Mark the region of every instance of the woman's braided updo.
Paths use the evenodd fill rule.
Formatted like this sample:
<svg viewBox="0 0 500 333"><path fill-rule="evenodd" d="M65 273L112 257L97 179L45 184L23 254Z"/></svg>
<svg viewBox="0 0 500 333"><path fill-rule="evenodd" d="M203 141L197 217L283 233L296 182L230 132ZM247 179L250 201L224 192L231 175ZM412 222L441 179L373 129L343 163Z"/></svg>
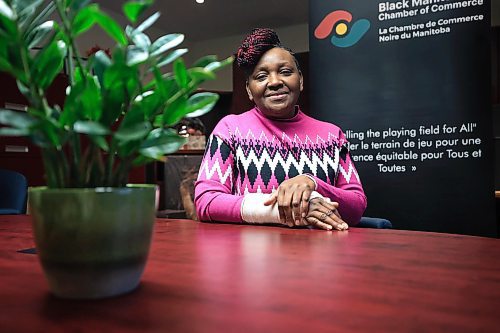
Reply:
<svg viewBox="0 0 500 333"><path fill-rule="evenodd" d="M243 41L236 54L236 62L239 67L243 69L247 76L250 75L256 65L264 53L273 48L277 47L285 49L290 52L293 57L293 52L289 49L282 46L278 36L274 30L267 28L255 28ZM295 58L295 62L298 69L299 67L297 60Z"/></svg>
<svg viewBox="0 0 500 333"><path fill-rule="evenodd" d="M267 51L275 47L282 47L278 35L272 29L264 28L255 28L243 41L237 52L236 59L238 67L245 68L254 67L258 62L261 56Z"/></svg>

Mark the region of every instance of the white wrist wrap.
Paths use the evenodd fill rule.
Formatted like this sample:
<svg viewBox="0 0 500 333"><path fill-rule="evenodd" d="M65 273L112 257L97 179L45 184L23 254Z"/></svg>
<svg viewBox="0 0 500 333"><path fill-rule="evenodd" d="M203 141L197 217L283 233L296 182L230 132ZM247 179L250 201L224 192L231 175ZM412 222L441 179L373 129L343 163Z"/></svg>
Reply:
<svg viewBox="0 0 500 333"><path fill-rule="evenodd" d="M254 193L247 193L244 197L241 208L241 215L243 220L248 223L262 224L267 223L281 224L279 216L278 206L277 203L267 206L263 204L272 194ZM310 200L314 198L324 198L322 195L315 191L313 191L310 196Z"/></svg>
<svg viewBox="0 0 500 333"><path fill-rule="evenodd" d="M244 197L241 208L241 215L243 220L248 223L254 223L258 224L269 223L280 223L279 214L277 203L267 206L263 204L272 194L254 193L247 193Z"/></svg>

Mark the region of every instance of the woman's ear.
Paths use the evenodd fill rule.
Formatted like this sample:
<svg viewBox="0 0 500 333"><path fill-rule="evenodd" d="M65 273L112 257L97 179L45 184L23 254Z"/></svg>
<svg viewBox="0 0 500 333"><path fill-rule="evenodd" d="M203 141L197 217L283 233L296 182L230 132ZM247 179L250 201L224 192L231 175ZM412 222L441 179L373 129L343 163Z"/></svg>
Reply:
<svg viewBox="0 0 500 333"><path fill-rule="evenodd" d="M299 69L299 73L300 79L299 77L300 82L299 80L300 84L300 92L304 91L303 90L303 76L301 71Z"/></svg>
<svg viewBox="0 0 500 333"><path fill-rule="evenodd" d="M253 97L251 91L249 87L249 82L250 81L246 80L246 90L250 101L253 101Z"/></svg>

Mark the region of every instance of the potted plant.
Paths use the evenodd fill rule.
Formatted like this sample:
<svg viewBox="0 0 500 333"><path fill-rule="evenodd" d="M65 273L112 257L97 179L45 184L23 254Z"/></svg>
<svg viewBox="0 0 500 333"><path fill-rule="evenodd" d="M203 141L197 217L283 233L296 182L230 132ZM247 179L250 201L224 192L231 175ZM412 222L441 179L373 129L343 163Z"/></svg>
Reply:
<svg viewBox="0 0 500 333"><path fill-rule="evenodd" d="M47 187L30 189L30 205L37 251L51 290L55 295L66 298L101 298L120 294L133 290L139 283L149 250L155 214L155 185L127 185L128 174L132 167L163 159L165 155L174 152L185 143L185 138L179 136L171 127L184 117L194 117L208 112L219 98L215 93L195 92L201 83L215 78L214 72L230 63L232 58L220 62L213 56L204 57L188 69L181 57L188 49L178 48L185 37L181 34L169 34L152 41L145 32L159 17L159 12L140 22L139 17L152 4L152 0L130 1L123 4L123 12L131 23L124 29L90 0L53 0L47 5L44 0L0 0L0 69L16 77L18 88L30 103L27 112L0 110L0 135L25 136L41 147L47 182ZM116 42L110 57L103 51L98 51L83 64L76 44L79 36L94 26L98 26ZM69 65L69 81L64 105L48 105L46 90L63 68L66 60ZM59 16L58 23L48 18L55 10ZM41 47L36 54L30 51L35 46Z"/></svg>

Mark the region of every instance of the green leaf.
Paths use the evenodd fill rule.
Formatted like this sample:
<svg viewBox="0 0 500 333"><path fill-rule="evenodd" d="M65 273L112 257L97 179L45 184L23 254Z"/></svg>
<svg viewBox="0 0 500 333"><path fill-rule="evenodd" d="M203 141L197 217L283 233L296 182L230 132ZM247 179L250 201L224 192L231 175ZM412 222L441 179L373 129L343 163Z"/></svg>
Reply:
<svg viewBox="0 0 500 333"><path fill-rule="evenodd" d="M32 94L31 93L28 86L27 86L18 80L16 80L16 84L19 90L24 96L28 97Z"/></svg>
<svg viewBox="0 0 500 333"><path fill-rule="evenodd" d="M27 85L28 83L24 69L24 65L22 61L21 50L18 45L16 45L5 39L0 39L0 58L2 59L1 64L2 69L9 73L18 80L22 82ZM29 66L31 64L30 59L28 59Z"/></svg>
<svg viewBox="0 0 500 333"><path fill-rule="evenodd" d="M168 98L168 91L166 85L164 81L161 73L157 67L152 67L152 69L154 77L154 81L156 84L156 94L161 98L167 100Z"/></svg>
<svg viewBox="0 0 500 333"><path fill-rule="evenodd" d="M58 127L58 124L51 118L44 118L39 121L34 128L39 130L38 132L40 136L44 138L47 142L46 144L55 148L58 150L60 149L63 142L63 138L61 134L63 134Z"/></svg>
<svg viewBox="0 0 500 333"><path fill-rule="evenodd" d="M178 85L182 88L187 88L188 82L188 75L186 67L184 62L181 57L174 62L174 68L175 78Z"/></svg>
<svg viewBox="0 0 500 333"><path fill-rule="evenodd" d="M106 14L99 10L95 11L95 19L97 23L104 31L118 43L124 46L127 45L127 39L124 32L118 23Z"/></svg>
<svg viewBox="0 0 500 333"><path fill-rule="evenodd" d="M125 128L132 127L137 124L145 122L147 119L141 106L141 105L134 101L134 102L128 111L123 118L120 124L120 129Z"/></svg>
<svg viewBox="0 0 500 333"><path fill-rule="evenodd" d="M142 32L144 31L152 25L159 19L160 15L160 13L158 12L156 12L148 18L135 29L137 31Z"/></svg>
<svg viewBox="0 0 500 333"><path fill-rule="evenodd" d="M201 116L212 110L219 98L219 94L208 92L204 92L202 93L198 93L191 96L188 100L186 112L188 112L185 116L190 118L197 117Z"/></svg>
<svg viewBox="0 0 500 333"><path fill-rule="evenodd" d="M147 50L144 50L144 49L134 45L132 45L127 48L127 57L126 64L129 66L133 66L144 62L149 58L149 54Z"/></svg>
<svg viewBox="0 0 500 333"><path fill-rule="evenodd" d="M8 6L6 2L4 0L0 0L0 15L12 21L14 21L18 18L17 17L15 13L12 9L12 8Z"/></svg>
<svg viewBox="0 0 500 333"><path fill-rule="evenodd" d="M100 85L102 86L104 82L104 71L112 65L112 61L111 60L108 56L103 50L100 50L94 54L93 61L93 69L95 74L98 78Z"/></svg>
<svg viewBox="0 0 500 333"><path fill-rule="evenodd" d="M207 55L197 60L192 66L193 67L204 67L213 62L219 61L218 60L216 55Z"/></svg>
<svg viewBox="0 0 500 333"><path fill-rule="evenodd" d="M58 40L53 40L49 45L36 55L32 69L32 78L40 88L44 90L49 87L58 73L60 73L63 68L64 62L64 57L66 56L67 48L66 44L62 41Z"/></svg>
<svg viewBox="0 0 500 333"><path fill-rule="evenodd" d="M53 21L47 21L42 24L34 29L27 37L26 41L29 49L33 48L37 46L51 35L57 27L57 24Z"/></svg>
<svg viewBox="0 0 500 333"><path fill-rule="evenodd" d="M132 126L124 127L119 129L113 136L118 140L124 142L128 141L132 141L142 139L151 131L151 124L148 122L139 122L141 123L132 124Z"/></svg>
<svg viewBox="0 0 500 333"><path fill-rule="evenodd" d="M0 136L11 136L15 137L22 136L26 136L30 135L31 131L29 129L25 128L20 129L18 128L3 127L1 128L0 129Z"/></svg>
<svg viewBox="0 0 500 333"><path fill-rule="evenodd" d="M130 38L131 39L134 34L135 32L136 34L136 32L133 27L132 27L129 25L127 25L125 29L125 32L126 36Z"/></svg>
<svg viewBox="0 0 500 333"><path fill-rule="evenodd" d="M177 46L183 42L185 38L183 34L168 34L157 39L151 46L151 55L154 56L158 55L171 49Z"/></svg>
<svg viewBox="0 0 500 333"><path fill-rule="evenodd" d="M76 123L75 121L73 128L75 132L83 134L94 135L106 135L110 133L109 129L105 127L101 124L97 122L89 121L77 121Z"/></svg>
<svg viewBox="0 0 500 333"><path fill-rule="evenodd" d="M158 67L162 67L172 62L183 55L188 52L188 49L186 48L182 48L184 49L177 49L173 51L163 58L159 60L158 64L157 65Z"/></svg>
<svg viewBox="0 0 500 333"><path fill-rule="evenodd" d="M18 14L18 16L29 16L34 14L34 13L44 0L18 0L12 2L13 7Z"/></svg>
<svg viewBox="0 0 500 333"><path fill-rule="evenodd" d="M159 116L155 116L153 123L153 125L155 128L162 127L164 126L163 119L163 115L157 115Z"/></svg>
<svg viewBox="0 0 500 333"><path fill-rule="evenodd" d="M153 147L167 144L173 141L179 141L180 136L174 129L168 128L167 129L161 128L156 128L151 131L141 145L141 149L149 148Z"/></svg>
<svg viewBox="0 0 500 333"><path fill-rule="evenodd" d="M106 112L102 115L101 123L109 125L117 120L126 105L128 105L131 98L135 93L139 85L139 75L137 69L131 68L120 62L116 62L104 71L104 80L103 105L106 105ZM119 55L115 52L114 57L115 61L121 61Z"/></svg>
<svg viewBox="0 0 500 333"><path fill-rule="evenodd" d="M0 109L0 124L6 125L12 127L19 129L26 129L32 126L37 122L32 116L25 112L14 111L5 109Z"/></svg>
<svg viewBox="0 0 500 333"><path fill-rule="evenodd" d="M157 113L163 103L163 99L160 92L148 91L137 97L140 100L136 102L138 108L140 108L146 119L151 119L152 116Z"/></svg>
<svg viewBox="0 0 500 333"><path fill-rule="evenodd" d="M16 12L17 16L16 24L17 24L20 31L24 31L28 25L29 26L32 19L35 14L36 10L36 6L33 6L30 4L40 2L40 0L30 1L18 0L12 2L13 6L12 7L15 12Z"/></svg>
<svg viewBox="0 0 500 333"><path fill-rule="evenodd" d="M71 128L76 121L84 119L82 109L83 109L81 97L84 92L85 86L84 82L82 80L81 75L76 75L74 84L68 89L67 94L64 105L64 109L59 120L59 122L62 126Z"/></svg>
<svg viewBox="0 0 500 333"><path fill-rule="evenodd" d="M182 95L182 96L178 98L167 106L164 111L163 116L163 124L167 126L172 126L176 124L183 118L186 113L187 104L187 100L186 96Z"/></svg>
<svg viewBox="0 0 500 333"><path fill-rule="evenodd" d="M137 140L133 141L127 141L123 142L119 145L117 150L119 157L123 158L131 155L138 151L140 147L141 141L142 140Z"/></svg>
<svg viewBox="0 0 500 333"><path fill-rule="evenodd" d="M130 1L124 4L123 7L123 11L125 15L131 22L135 24L137 21L140 15L145 11L153 4L153 0L144 0L142 1Z"/></svg>
<svg viewBox="0 0 500 333"><path fill-rule="evenodd" d="M148 147L139 149L139 153L145 157L156 159L161 159L164 155L171 154L177 151L186 143L187 143L187 139L176 134L171 131L167 132L169 130L163 130L164 132L159 132L151 133L148 137ZM154 144L155 140L159 145ZM157 136L156 138L153 136Z"/></svg>
<svg viewBox="0 0 500 333"><path fill-rule="evenodd" d="M109 151L109 147L108 143L105 138L106 137L95 135L89 135L90 138L92 142L102 149L102 150L107 152Z"/></svg>
<svg viewBox="0 0 500 333"><path fill-rule="evenodd" d="M232 63L234 59L233 57L229 57L221 61L216 61L209 64L204 67L206 70L215 71L216 71Z"/></svg>
<svg viewBox="0 0 500 333"><path fill-rule="evenodd" d="M95 121L99 121L101 117L102 111L102 99L99 84L97 78L87 74L87 79L85 82L86 85L79 97L82 107L82 113L84 118Z"/></svg>
<svg viewBox="0 0 500 333"><path fill-rule="evenodd" d="M11 65L7 60L6 62L5 58L0 57L0 71L4 71L9 72L9 70L11 69Z"/></svg>
<svg viewBox="0 0 500 333"><path fill-rule="evenodd" d="M133 164L134 168L135 167L141 166L152 162L156 160L151 158L150 158L140 155L134 159L132 164ZM166 158L162 159L163 160Z"/></svg>
<svg viewBox="0 0 500 333"><path fill-rule="evenodd" d="M89 5L91 6L86 7L78 12L74 18L71 26L71 30L75 37L85 32L91 28L96 22L96 17L100 7L96 4Z"/></svg>
<svg viewBox="0 0 500 333"><path fill-rule="evenodd" d="M128 67L124 64L114 63L105 71L104 76L104 85L106 89L110 92L114 90L123 90L123 92L129 96L131 96L137 88L139 84L139 75L136 69ZM128 102L128 98L126 101L124 98L124 102Z"/></svg>
<svg viewBox="0 0 500 333"><path fill-rule="evenodd" d="M151 44L151 42L148 36L141 32L137 32L132 35L132 40L135 45L145 50L148 50Z"/></svg>
<svg viewBox="0 0 500 333"><path fill-rule="evenodd" d="M194 68L190 68L188 71L189 76L193 79L197 81L201 81L212 80L216 78L216 76L213 72L200 67L196 67Z"/></svg>
<svg viewBox="0 0 500 333"><path fill-rule="evenodd" d="M6 16L2 15L1 11L0 13L0 33L4 35L6 35L10 37L10 39L15 40L15 39L18 29L16 25L14 20ZM0 11L1 9L1 1L3 0L0 0Z"/></svg>
<svg viewBox="0 0 500 333"><path fill-rule="evenodd" d="M45 6L44 7L36 17L34 17L26 28L25 34L26 36L28 35L35 29L46 21L50 20L50 16L54 11L56 7L54 3L50 2Z"/></svg>
<svg viewBox="0 0 500 333"><path fill-rule="evenodd" d="M89 4L91 0L70 0L71 4L71 7L72 11L76 12L80 10Z"/></svg>

